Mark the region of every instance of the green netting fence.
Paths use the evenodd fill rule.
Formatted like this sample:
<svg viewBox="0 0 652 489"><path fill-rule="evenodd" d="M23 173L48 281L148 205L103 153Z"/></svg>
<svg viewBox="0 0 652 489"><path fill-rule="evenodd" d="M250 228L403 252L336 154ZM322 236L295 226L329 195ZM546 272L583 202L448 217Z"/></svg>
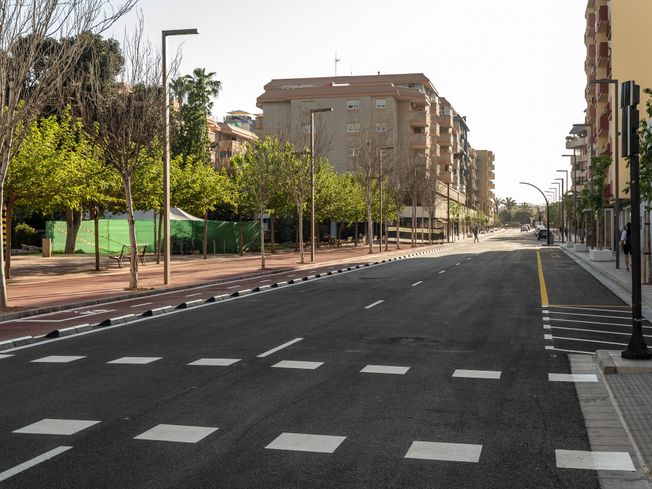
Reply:
<svg viewBox="0 0 652 489"><path fill-rule="evenodd" d="M172 254L189 254L193 252L200 252L203 248L204 221L170 221L171 232ZM239 253L240 222L208 221L208 253ZM128 224L126 220L109 219L111 220L99 220L99 242L100 252L106 254L120 253L123 245L129 245ZM64 253L67 230L66 221L46 221L45 237L52 239L52 252L57 253ZM94 224L92 220L82 221L76 240L75 253L94 253ZM155 239L155 221L146 219L135 221L136 238L139 245L147 245L147 252L153 252ZM246 221L242 223L244 233L243 248L247 251L259 251L259 223L255 221ZM158 221L156 221L156 229L158 229Z"/></svg>

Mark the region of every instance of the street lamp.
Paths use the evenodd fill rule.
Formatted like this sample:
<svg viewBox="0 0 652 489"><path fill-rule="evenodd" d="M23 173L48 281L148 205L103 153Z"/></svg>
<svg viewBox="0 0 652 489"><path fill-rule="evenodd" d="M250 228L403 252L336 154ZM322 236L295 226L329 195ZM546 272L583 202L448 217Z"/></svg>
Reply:
<svg viewBox="0 0 652 489"><path fill-rule="evenodd" d="M383 151L395 149L393 146L389 146L380 148L379 153L379 185L380 193L379 200L380 222L380 235L379 252L382 253L383 241L383 228L385 224L383 217L383 168L382 161ZM385 244L387 248L387 240L385 240Z"/></svg>
<svg viewBox="0 0 652 489"><path fill-rule="evenodd" d="M618 241L621 238L617 235L620 231L620 205L619 196L620 192L619 171L619 162L620 158L619 151L619 120L618 116L619 112L619 85L617 79L600 79L596 80L591 80L589 84L610 84L614 85L614 94L612 115L614 119L614 152L611 154L615 155L613 159L615 167L615 200L614 205L616 236ZM619 246L617 243L614 247L616 252L616 268L620 269Z"/></svg>
<svg viewBox="0 0 652 489"><path fill-rule="evenodd" d="M315 249L315 185L314 164L315 156L314 115L315 113L328 112L333 112L332 106L327 108L310 109L310 136L311 134L310 143L310 154L311 158L310 163L311 191L311 217L310 221L311 225L311 239L310 252L311 250L310 259L311 263L314 263Z"/></svg>
<svg viewBox="0 0 652 489"><path fill-rule="evenodd" d="M571 135L577 135L581 137L586 137L587 139L588 155L589 159L588 163L590 167L593 156L593 145L591 140L592 130L592 125L584 123L575 123L570 132ZM576 195L575 206L575 217L577 221L579 221L577 209L577 204L580 196ZM584 225L586 228L586 220ZM575 164L575 169L577 166ZM577 176L575 172L575 177Z"/></svg>
<svg viewBox="0 0 652 489"><path fill-rule="evenodd" d="M561 196L560 200L561 210L561 242L564 243L565 224L564 215L564 198L565 194L564 185L564 179L562 178L557 178L554 180L560 181L561 185Z"/></svg>
<svg viewBox="0 0 652 489"><path fill-rule="evenodd" d="M171 258L170 235L170 144L169 103L169 90L166 60L166 38L169 36L190 35L194 35L199 33L197 29L181 29L177 30L162 30L162 81L164 96L164 164L163 179L164 201L164 285L170 284L170 264Z"/></svg>
<svg viewBox="0 0 652 489"><path fill-rule="evenodd" d="M569 171L567 170L556 170L557 172L566 174L565 175L566 189L562 196L562 202L566 192L567 194L570 190L569 181L568 182L569 175ZM566 221L566 227L569 227L570 217L571 216L567 216ZM570 238L570 233L569 235L569 240ZM563 185L563 180L562 183Z"/></svg>
<svg viewBox="0 0 652 489"><path fill-rule="evenodd" d="M557 194L557 199L556 199L559 205L559 213L560 213L559 217L560 219L559 223L560 235L563 227L563 214L562 203L563 196L562 187L558 181L554 181L551 183L557 187L555 187Z"/></svg>
<svg viewBox="0 0 652 489"><path fill-rule="evenodd" d="M546 234L547 245L550 245L550 212L548 199L542 190L536 186L530 183L526 182L519 182L519 184L527 185L532 187L538 190L544 198L545 202L546 202L547 220L547 229L548 227Z"/></svg>
<svg viewBox="0 0 652 489"><path fill-rule="evenodd" d="M573 183L572 191L571 190L569 185L567 184L567 191L571 191L573 195L573 226L574 242L577 243L577 207L576 188L577 184L576 179L576 154L563 154L562 157L572 157L571 169L573 172L572 184ZM559 172L565 172L567 177L567 182L569 173L567 170L556 170Z"/></svg>

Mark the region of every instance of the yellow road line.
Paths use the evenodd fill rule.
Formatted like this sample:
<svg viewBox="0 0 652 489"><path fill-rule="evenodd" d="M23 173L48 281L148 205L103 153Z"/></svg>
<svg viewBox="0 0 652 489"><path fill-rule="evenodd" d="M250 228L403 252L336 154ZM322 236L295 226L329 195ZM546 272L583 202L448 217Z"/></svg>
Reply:
<svg viewBox="0 0 652 489"><path fill-rule="evenodd" d="M607 308L631 308L631 306L626 306L628 305L622 306L609 305L593 304L585 304L581 305L575 304L549 304L550 307L565 307L588 308L600 307Z"/></svg>
<svg viewBox="0 0 652 489"><path fill-rule="evenodd" d="M537 249L537 254L538 272L540 289L541 299L542 306L549 306L549 301L548 296L543 270L540 251Z"/></svg>

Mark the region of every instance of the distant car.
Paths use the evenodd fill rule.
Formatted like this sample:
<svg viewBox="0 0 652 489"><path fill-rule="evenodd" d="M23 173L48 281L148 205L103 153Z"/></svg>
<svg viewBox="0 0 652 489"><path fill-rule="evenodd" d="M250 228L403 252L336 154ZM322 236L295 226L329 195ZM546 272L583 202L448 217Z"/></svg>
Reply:
<svg viewBox="0 0 652 489"><path fill-rule="evenodd" d="M525 232L529 231L529 227L526 225L522 225L520 229L521 233L522 232L526 231Z"/></svg>
<svg viewBox="0 0 652 489"><path fill-rule="evenodd" d="M536 236L537 236L537 240L545 239L547 238L548 230L545 228L538 228Z"/></svg>

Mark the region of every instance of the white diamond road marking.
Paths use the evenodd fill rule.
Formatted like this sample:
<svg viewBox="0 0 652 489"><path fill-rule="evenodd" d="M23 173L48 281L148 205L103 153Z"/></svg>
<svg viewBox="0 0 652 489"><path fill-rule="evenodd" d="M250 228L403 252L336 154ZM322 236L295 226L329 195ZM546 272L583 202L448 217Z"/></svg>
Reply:
<svg viewBox="0 0 652 489"><path fill-rule="evenodd" d="M84 356L53 356L48 356L30 361L33 363L68 363L77 360L82 359L87 357Z"/></svg>
<svg viewBox="0 0 652 489"><path fill-rule="evenodd" d="M414 459L465 462L478 463L483 446L482 445L450 443L414 441L405 456L405 458Z"/></svg>
<svg viewBox="0 0 652 489"><path fill-rule="evenodd" d="M490 379L500 379L501 371L492 371L476 370L472 370L456 369L453 374L452 377L467 378Z"/></svg>
<svg viewBox="0 0 652 489"><path fill-rule="evenodd" d="M163 357L123 357L107 362L109 364L135 364L139 365L148 364L161 359Z"/></svg>
<svg viewBox="0 0 652 489"><path fill-rule="evenodd" d="M598 377L594 374L570 374L552 373L548 373L549 381L558 382L598 382Z"/></svg>
<svg viewBox="0 0 652 489"><path fill-rule="evenodd" d="M234 364L240 361L242 359L220 358L202 358L195 361L188 364L188 365L199 366L229 366Z"/></svg>
<svg viewBox="0 0 652 489"><path fill-rule="evenodd" d="M73 435L96 424L100 423L100 421L86 420L62 419L47 419L47 418L37 422L14 431L12 433L29 434L62 435Z"/></svg>
<svg viewBox="0 0 652 489"><path fill-rule="evenodd" d="M296 433L283 433L264 448L268 449L312 452L319 453L333 453L346 438L342 436L306 434Z"/></svg>
<svg viewBox="0 0 652 489"><path fill-rule="evenodd" d="M272 365L273 368L305 369L314 370L321 366L324 362L297 361L296 361L284 360Z"/></svg>
<svg viewBox="0 0 652 489"><path fill-rule="evenodd" d="M555 450L557 468L585 469L590 470L603 470L632 471L636 470L632 462L630 455L626 452L597 452L573 450L563 450Z"/></svg>
<svg viewBox="0 0 652 489"><path fill-rule="evenodd" d="M0 354L0 359L8 358L14 355L4 354Z"/></svg>
<svg viewBox="0 0 652 489"><path fill-rule="evenodd" d="M72 448L71 446L60 446L58 447L7 470L0 473L0 482L9 479L9 478L50 459Z"/></svg>
<svg viewBox="0 0 652 489"><path fill-rule="evenodd" d="M364 373L391 374L400 375L404 375L408 371L410 367L398 366L376 365L367 365L359 372Z"/></svg>
<svg viewBox="0 0 652 489"><path fill-rule="evenodd" d="M218 428L197 426L178 425L164 424L160 424L133 438L136 439L154 441L179 442L182 443L196 443L218 430Z"/></svg>

